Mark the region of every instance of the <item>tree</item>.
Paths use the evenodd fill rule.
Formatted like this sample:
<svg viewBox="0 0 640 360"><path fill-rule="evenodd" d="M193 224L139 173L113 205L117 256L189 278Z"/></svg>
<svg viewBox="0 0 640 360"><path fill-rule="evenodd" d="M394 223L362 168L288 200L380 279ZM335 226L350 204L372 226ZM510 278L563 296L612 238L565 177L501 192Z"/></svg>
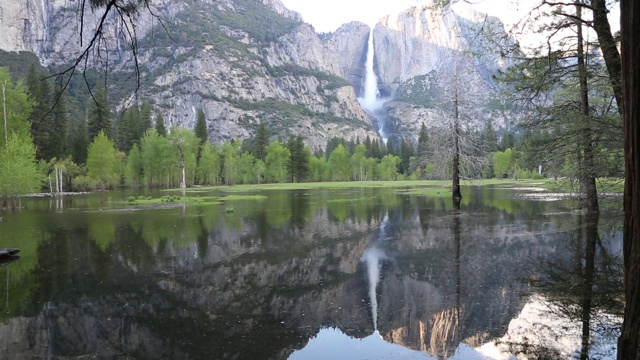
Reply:
<svg viewBox="0 0 640 360"><path fill-rule="evenodd" d="M137 130L135 134L134 141L135 144L139 144L140 140L144 134L148 129L152 128L151 109L151 104L147 101L143 101L139 108L138 121L138 126Z"/></svg>
<svg viewBox="0 0 640 360"><path fill-rule="evenodd" d="M640 74L637 70L637 61L640 57L640 2L631 0L621 0L621 15L622 91L624 99L623 119L625 131L625 158L626 170L625 174L623 251L624 261L625 309L622 331L618 345L618 360L640 360L640 354L640 182Z"/></svg>
<svg viewBox="0 0 640 360"><path fill-rule="evenodd" d="M80 117L75 119L72 123L71 129L68 134L68 138L67 143L71 144L69 149L72 157L73 161L79 164L83 164L86 163L87 157L88 138L87 131L87 123L86 118Z"/></svg>
<svg viewBox="0 0 640 360"><path fill-rule="evenodd" d="M297 137L290 135L287 145L290 153L290 157L287 166L288 171L291 176L291 182L302 182L309 174L309 158L307 153L305 150L303 139L299 134Z"/></svg>
<svg viewBox="0 0 640 360"><path fill-rule="evenodd" d="M87 153L87 176L92 180L96 181L98 189L103 190L109 189L117 184L119 180L119 163L116 157L116 150L113 144L103 131L100 131L88 148Z"/></svg>
<svg viewBox="0 0 640 360"><path fill-rule="evenodd" d="M155 120L155 126L154 126L157 133L161 136L165 136L167 133L164 121L164 119L161 113L158 113Z"/></svg>
<svg viewBox="0 0 640 360"><path fill-rule="evenodd" d="M237 140L225 143L224 143L222 148L223 168L223 174L224 180L226 185L234 185L238 180L238 163L240 156L240 150L241 142Z"/></svg>
<svg viewBox="0 0 640 360"><path fill-rule="evenodd" d="M142 138L140 143L140 147L144 176L148 187L153 187L162 185L163 183L168 186L171 165L175 163L175 151L173 151L172 146L168 139L164 136L159 135L154 129L149 129Z"/></svg>
<svg viewBox="0 0 640 360"><path fill-rule="evenodd" d="M287 165L289 162L291 154L289 150L278 141L275 141L268 145L266 149L265 164L267 168L267 181L272 182L285 183L287 180Z"/></svg>
<svg viewBox="0 0 640 360"><path fill-rule="evenodd" d="M419 166L425 166L428 159L428 148L429 138L428 131L425 124L422 123L418 138L418 143L417 156L422 160Z"/></svg>
<svg viewBox="0 0 640 360"><path fill-rule="evenodd" d="M366 179L365 175L366 163L366 146L361 144L356 146L354 153L351 158L351 178L355 179L359 181L362 181Z"/></svg>
<svg viewBox="0 0 640 360"><path fill-rule="evenodd" d="M195 135L199 140L200 146L205 143L208 139L208 133L205 115L202 109L197 110L197 117L194 129Z"/></svg>
<svg viewBox="0 0 640 360"><path fill-rule="evenodd" d="M258 127L255 140L253 153L256 158L264 161L266 154L266 148L269 144L269 138L267 132L266 126L264 122L261 122Z"/></svg>
<svg viewBox="0 0 640 360"><path fill-rule="evenodd" d="M28 135L14 133L8 137L8 141L4 146L0 146L0 196L11 205L13 199L20 195L38 191L42 183L42 174L37 167L35 147Z"/></svg>
<svg viewBox="0 0 640 360"><path fill-rule="evenodd" d="M218 185L220 182L220 174L222 166L222 161L220 153L219 145L210 142L206 142L203 147L201 152L201 156L198 162L198 166L197 170L198 178L201 184L212 185Z"/></svg>
<svg viewBox="0 0 640 360"><path fill-rule="evenodd" d="M398 174L398 166L402 160L398 156L390 155L385 155L381 160L377 167L378 179L387 181L392 180L397 180Z"/></svg>
<svg viewBox="0 0 640 360"><path fill-rule="evenodd" d="M108 104L106 94L102 87L99 87L94 97L94 102L91 103L87 127L88 138L92 141L102 130L108 138L111 136L111 125L110 112L108 108Z"/></svg>
<svg viewBox="0 0 640 360"><path fill-rule="evenodd" d="M430 155L428 170L430 177L441 179L450 179L452 183L452 198L461 198L460 178L480 178L487 159L486 152L478 132L473 127L474 120L482 116L475 111L484 100L485 94L479 89L469 89L461 90L462 84L478 81L479 74L473 70L471 59L459 54L452 54L458 59L452 70L443 73L441 82L448 85L443 85L444 90L442 101L446 106L443 113L443 121L432 129L427 151ZM425 160L420 160L425 164Z"/></svg>
<svg viewBox="0 0 640 360"><path fill-rule="evenodd" d="M136 139L139 128L139 110L137 104L131 107L125 108L117 124L117 145L118 149L127 153L130 151L135 143L139 142L139 138Z"/></svg>
<svg viewBox="0 0 640 360"><path fill-rule="evenodd" d="M6 68L0 66L0 89L2 98L0 102L0 114L2 117L3 126L0 126L0 148L4 146L8 143L9 136L14 133L20 137L30 136L30 127L29 118L34 106L33 101L27 96L27 91L20 83L16 84L12 82L10 74Z"/></svg>
<svg viewBox="0 0 640 360"><path fill-rule="evenodd" d="M351 170L350 156L343 145L339 144L331 153L328 160L328 166L331 176L331 180L338 181L349 181L350 177L350 168Z"/></svg>
<svg viewBox="0 0 640 360"><path fill-rule="evenodd" d="M142 182L143 166L141 154L138 145L134 144L128 155L128 159L125 171L125 184L136 187L140 185Z"/></svg>
<svg viewBox="0 0 640 360"><path fill-rule="evenodd" d="M195 171L195 160L199 141L195 133L183 128L172 128L168 138L176 153L177 157L177 164L181 171L181 177L180 188L187 188L187 167L188 163L192 163Z"/></svg>
<svg viewBox="0 0 640 360"><path fill-rule="evenodd" d="M52 118L51 131L49 135L50 148L51 152L49 156L57 158L62 158L68 154L67 149L67 138L68 118L67 111L68 113L66 97L60 86L57 85L54 90L54 98L57 99L54 104L52 111L53 113Z"/></svg>

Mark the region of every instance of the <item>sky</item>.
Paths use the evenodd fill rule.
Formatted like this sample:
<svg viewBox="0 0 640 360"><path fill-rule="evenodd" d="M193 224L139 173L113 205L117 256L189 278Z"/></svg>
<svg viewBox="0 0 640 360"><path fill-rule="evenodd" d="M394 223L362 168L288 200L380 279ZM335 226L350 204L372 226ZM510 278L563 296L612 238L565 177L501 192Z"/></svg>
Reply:
<svg viewBox="0 0 640 360"><path fill-rule="evenodd" d="M352 21L360 21L373 26L382 16L405 10L411 6L430 4L430 0L320 0L281 0L286 7L300 13L306 22L312 24L317 32L330 32L336 30L340 25ZM471 4L462 4L462 6L474 9L481 12L485 12L507 21L514 18L518 10L513 6L508 4L512 1L504 0L476 0Z"/></svg>

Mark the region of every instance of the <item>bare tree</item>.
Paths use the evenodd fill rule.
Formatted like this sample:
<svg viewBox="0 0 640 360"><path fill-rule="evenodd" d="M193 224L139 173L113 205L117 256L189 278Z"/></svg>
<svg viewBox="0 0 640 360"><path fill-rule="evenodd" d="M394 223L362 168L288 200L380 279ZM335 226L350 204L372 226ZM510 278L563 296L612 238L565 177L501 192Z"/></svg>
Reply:
<svg viewBox="0 0 640 360"><path fill-rule="evenodd" d="M472 60L460 54L451 54L456 60L452 70L444 67L439 80L443 89L441 101L445 105L442 113L443 119L437 126L431 129L431 135L424 153L417 155L422 158L421 162L434 164L433 169L427 176L431 178L452 180L452 197L461 199L460 179L470 179L480 177L487 158L487 153L480 136L480 132L476 131L479 115L480 106L486 99L482 89L462 88L467 84L478 81L472 78L478 74L473 70Z"/></svg>

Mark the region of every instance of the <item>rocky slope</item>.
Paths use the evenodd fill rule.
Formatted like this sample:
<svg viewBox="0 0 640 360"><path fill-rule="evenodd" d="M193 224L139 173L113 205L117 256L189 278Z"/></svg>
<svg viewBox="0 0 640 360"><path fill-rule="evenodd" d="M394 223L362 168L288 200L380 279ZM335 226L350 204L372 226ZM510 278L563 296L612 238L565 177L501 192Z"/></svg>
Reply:
<svg viewBox="0 0 640 360"><path fill-rule="evenodd" d="M140 66L140 84L136 98L152 100L156 112L162 113L169 126L194 127L197 109L202 109L208 121L211 141L242 139L252 136L259 123L266 122L273 138L293 133L303 135L314 150L323 148L331 137L362 138L376 136L369 118L357 102L353 87L342 79L338 54L326 46L310 25L302 23L300 15L287 9L277 0L230 0L187 2L187 1L153 1L153 12L141 11L135 22L135 30L138 36L138 62ZM89 43L101 10L85 9L82 45L79 40L78 3L59 0L30 0L25 4L3 2L0 6L0 48L9 51L30 51L36 53L45 65L63 65L76 58ZM124 23L111 16L103 32L105 42L98 47L100 52L90 52L92 66L109 68L110 102L121 108L132 101L136 87L136 77L131 70L134 63L127 31Z"/></svg>

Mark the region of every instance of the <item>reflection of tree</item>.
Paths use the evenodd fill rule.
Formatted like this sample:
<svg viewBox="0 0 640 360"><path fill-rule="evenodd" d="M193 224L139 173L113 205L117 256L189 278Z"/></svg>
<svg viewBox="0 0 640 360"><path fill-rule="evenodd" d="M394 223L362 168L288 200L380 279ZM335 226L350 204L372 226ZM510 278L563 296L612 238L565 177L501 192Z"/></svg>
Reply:
<svg viewBox="0 0 640 360"><path fill-rule="evenodd" d="M582 326L580 359L589 359L590 337L593 320L597 320L602 311L611 314L621 315L624 304L622 282L622 263L620 258L611 253L600 237L598 231L599 214L595 212L588 212L586 216L586 224L582 225L582 218L580 218L577 230L573 233L568 233L566 241L569 253L573 254L573 259L562 259L542 260L540 266L541 276L534 283L536 288L541 291L563 316L576 321L580 321Z"/></svg>

